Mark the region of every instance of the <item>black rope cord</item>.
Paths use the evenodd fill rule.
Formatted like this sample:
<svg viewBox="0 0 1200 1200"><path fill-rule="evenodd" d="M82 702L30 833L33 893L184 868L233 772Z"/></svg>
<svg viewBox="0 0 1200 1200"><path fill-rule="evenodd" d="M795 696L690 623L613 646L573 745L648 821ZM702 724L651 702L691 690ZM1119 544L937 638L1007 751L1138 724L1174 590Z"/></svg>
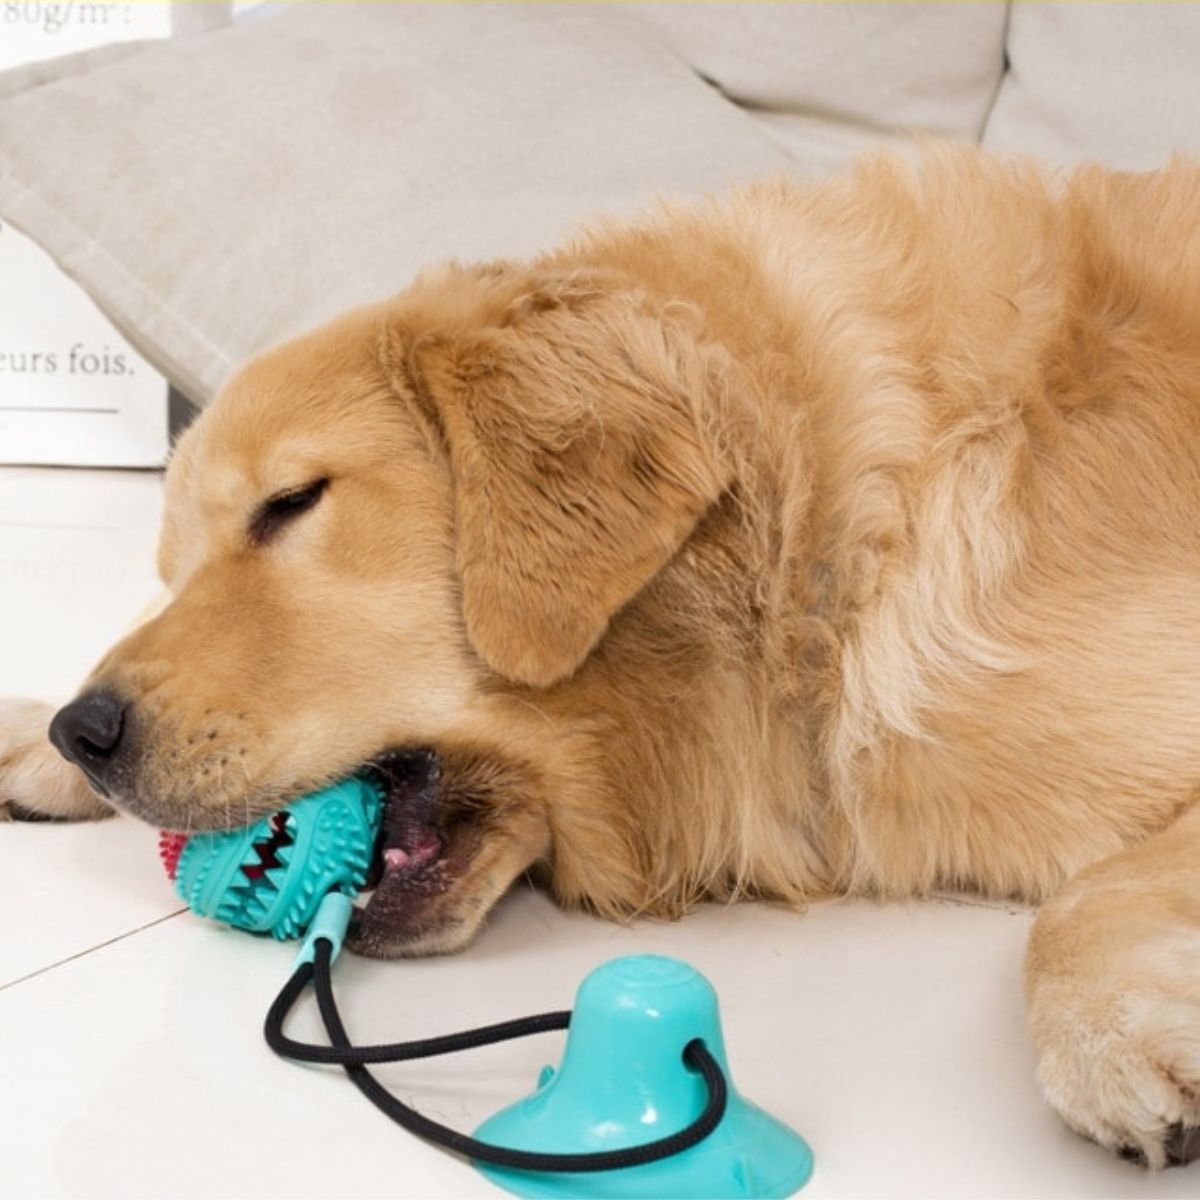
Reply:
<svg viewBox="0 0 1200 1200"><path fill-rule="evenodd" d="M366 1064L404 1061L456 1052L519 1037L568 1028L571 1011L551 1012L435 1038L399 1043L361 1047L352 1046L335 1003L331 979L332 943L323 937L314 943L314 962L302 964L289 979L269 1009L263 1030L268 1045L279 1055L301 1061L340 1066L371 1102L406 1130L466 1158L512 1169L543 1172L597 1172L643 1165L677 1154L698 1144L716 1128L725 1113L728 1089L720 1067L700 1038L687 1044L681 1056L686 1067L701 1074L707 1089L707 1103L698 1118L678 1132L644 1144L608 1151L577 1153L540 1153L484 1143L431 1120L394 1097L367 1069ZM310 981L314 986L322 1020L332 1045L328 1046L297 1042L287 1037L282 1026Z"/></svg>
<svg viewBox="0 0 1200 1200"><path fill-rule="evenodd" d="M312 965L304 964L293 975L273 1003L266 1020L264 1032L268 1044L280 1056L299 1061L330 1065L361 1065L398 1062L442 1055L535 1034L567 1029L571 1016L570 1010L551 1012L482 1027L450 1035L399 1043L338 1049L332 1046L298 1042L285 1036L283 1024L304 989L313 978Z"/></svg>

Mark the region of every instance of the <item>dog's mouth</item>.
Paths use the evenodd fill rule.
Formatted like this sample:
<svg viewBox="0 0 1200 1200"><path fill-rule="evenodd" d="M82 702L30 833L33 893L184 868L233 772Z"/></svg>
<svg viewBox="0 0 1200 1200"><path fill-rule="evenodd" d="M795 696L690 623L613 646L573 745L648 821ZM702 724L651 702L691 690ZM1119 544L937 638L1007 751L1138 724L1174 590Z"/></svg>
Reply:
<svg viewBox="0 0 1200 1200"><path fill-rule="evenodd" d="M486 803L463 776L461 762L449 766L440 753L429 749L403 749L379 755L366 768L384 789L384 806L372 871L367 879L350 925L349 944L360 951L381 957L445 951L462 942L464 919L457 899L467 885L484 836Z"/></svg>
<svg viewBox="0 0 1200 1200"><path fill-rule="evenodd" d="M441 760L436 752L426 749L396 749L379 754L355 773L371 778L382 790L383 810L364 891L372 891L384 884L389 890L418 886L441 864L447 849L446 812L440 796ZM252 843L253 859L239 867L248 883L264 887L277 883L271 871L286 865L295 841L295 825L287 809L279 809L266 818L267 833ZM180 855L190 835L164 830L160 838L160 855L169 878L175 878Z"/></svg>
<svg viewBox="0 0 1200 1200"><path fill-rule="evenodd" d="M440 749L406 747L384 750L352 772L375 781L383 800L380 822L366 877L350 923L347 943L363 953L389 957L447 951L465 943L503 888L496 887L498 877L506 888L516 872L492 867L480 876L478 862L493 843L507 850L523 816L540 851L545 852L536 810L518 804L530 785L519 769L493 756L455 749L445 753ZM288 807L267 809L266 826L241 869L246 878L242 886L252 890L273 886L293 855L297 830ZM169 876L174 878L179 856L190 834L166 831L160 839L160 853Z"/></svg>
<svg viewBox="0 0 1200 1200"><path fill-rule="evenodd" d="M441 797L441 758L435 751L425 748L392 750L375 757L364 769L383 789L383 812L372 869L366 887L373 888L385 883L389 887L416 886L427 879L444 861L448 844L448 815Z"/></svg>

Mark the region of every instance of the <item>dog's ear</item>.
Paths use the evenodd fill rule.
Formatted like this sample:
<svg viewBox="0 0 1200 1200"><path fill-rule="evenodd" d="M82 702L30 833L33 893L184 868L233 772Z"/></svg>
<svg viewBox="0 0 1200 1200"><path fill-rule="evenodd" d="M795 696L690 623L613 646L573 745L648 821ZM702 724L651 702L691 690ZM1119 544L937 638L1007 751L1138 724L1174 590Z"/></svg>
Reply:
<svg viewBox="0 0 1200 1200"><path fill-rule="evenodd" d="M517 287L493 268L490 298L466 321L459 310L449 328L408 339L404 358L408 385L441 432L455 484L457 556L467 633L478 653L501 675L541 688L569 676L596 646L613 615L645 586L682 545L704 512L722 492L728 479L709 429L714 390L722 387L721 353L696 341L693 315L682 309L655 311L645 298L604 274L524 275Z"/></svg>

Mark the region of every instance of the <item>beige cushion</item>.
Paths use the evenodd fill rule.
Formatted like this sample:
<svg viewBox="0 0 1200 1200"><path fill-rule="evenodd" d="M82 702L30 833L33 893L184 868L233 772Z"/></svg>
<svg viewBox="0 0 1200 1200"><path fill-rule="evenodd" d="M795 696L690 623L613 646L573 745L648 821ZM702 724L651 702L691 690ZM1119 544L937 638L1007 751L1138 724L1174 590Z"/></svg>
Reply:
<svg viewBox="0 0 1200 1200"><path fill-rule="evenodd" d="M116 62L158 45L158 41L135 41L112 44L34 62L0 72L0 99L72 76L82 75L112 62Z"/></svg>
<svg viewBox="0 0 1200 1200"><path fill-rule="evenodd" d="M688 62L729 97L759 118L804 171L812 173L839 166L866 147L915 133L945 135L978 140L1003 74L1007 4L988 0L982 3L823 2L807 3L689 3L639 3L633 9L664 36Z"/></svg>
<svg viewBox="0 0 1200 1200"><path fill-rule="evenodd" d="M1093 159L1123 169L1150 169L1162 165L1175 150L1200 155L1200 5L1194 2L1138 3L1037 3L1023 0L1012 7L1008 46L1011 70L1000 91L982 142L992 149L1038 155L1058 165Z"/></svg>
<svg viewBox="0 0 1200 1200"><path fill-rule="evenodd" d="M198 400L208 398L239 360L340 310L397 291L430 261L527 253L562 238L581 217L603 210L633 211L658 192L695 193L786 167L789 161L751 119L709 87L643 23L619 6L307 4L234 28L145 50L0 100L0 216L31 235L83 286L146 357Z"/></svg>

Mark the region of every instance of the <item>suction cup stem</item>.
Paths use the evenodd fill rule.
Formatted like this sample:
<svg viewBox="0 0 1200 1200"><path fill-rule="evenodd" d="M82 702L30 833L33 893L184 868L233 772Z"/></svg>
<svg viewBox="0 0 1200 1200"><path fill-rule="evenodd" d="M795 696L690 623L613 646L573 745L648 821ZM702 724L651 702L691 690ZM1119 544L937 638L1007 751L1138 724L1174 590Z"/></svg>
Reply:
<svg viewBox="0 0 1200 1200"><path fill-rule="evenodd" d="M690 1041L699 1037L720 1064L730 1088L725 1116L710 1136L689 1150L661 1161L615 1171L563 1174L524 1172L479 1165L485 1175L504 1189L524 1197L723 1198L738 1197L783 1198L800 1189L812 1174L813 1156L806 1142L792 1130L742 1098L734 1089L726 1058L715 992L707 979L687 964L667 957L644 955L614 959L592 972L579 987L560 1071L543 1070L536 1092L488 1119L475 1134L480 1140L521 1149L560 1152L613 1150L659 1139L682 1129L701 1113L706 1097L703 1080L683 1063L683 1051Z"/></svg>

